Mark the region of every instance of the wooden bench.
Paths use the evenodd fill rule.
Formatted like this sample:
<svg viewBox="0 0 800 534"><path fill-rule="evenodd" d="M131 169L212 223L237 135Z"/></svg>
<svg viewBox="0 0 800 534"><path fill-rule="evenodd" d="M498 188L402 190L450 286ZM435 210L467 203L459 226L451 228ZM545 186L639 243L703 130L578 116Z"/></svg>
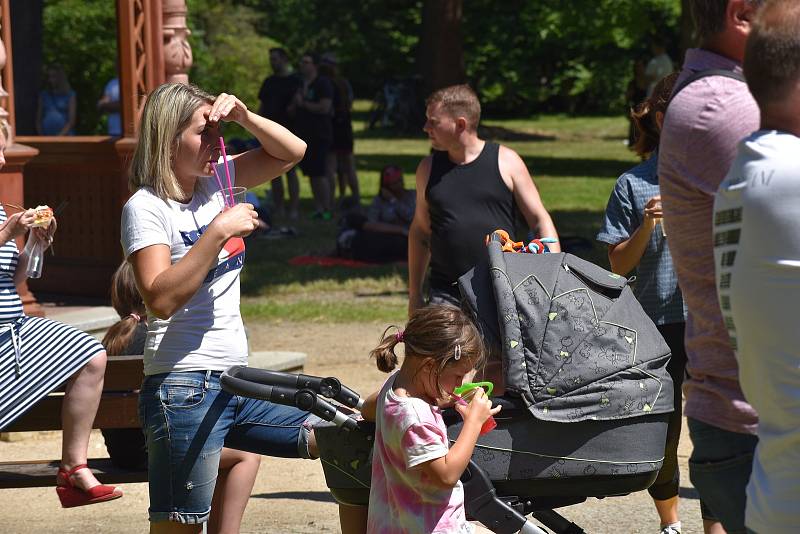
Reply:
<svg viewBox="0 0 800 534"><path fill-rule="evenodd" d="M106 429L119 428L141 428L138 416L139 389L143 374L142 356L109 356L105 376L104 389L93 427ZM37 460L13 462L0 462L0 488L43 487L55 485L55 474L61 459L55 460ZM63 389L46 396L24 415L2 432L6 433L29 431L61 430L61 408L63 397ZM126 470L114 466L109 458L95 458L88 461L89 466L101 483L114 484L147 481L147 470Z"/></svg>
<svg viewBox="0 0 800 534"><path fill-rule="evenodd" d="M138 413L139 390L143 375L143 365L142 356L108 356L103 393L93 427L100 429L129 428L141 428ZM54 485L60 459L10 462L0 462L0 488L45 487ZM61 430L61 407L63 399L63 389L44 398L2 433L28 431ZM108 484L147 482L147 470L127 470L114 466L109 458L95 458L88 461L89 466L100 482ZM250 365L288 372L302 372L307 355L297 352L251 352Z"/></svg>

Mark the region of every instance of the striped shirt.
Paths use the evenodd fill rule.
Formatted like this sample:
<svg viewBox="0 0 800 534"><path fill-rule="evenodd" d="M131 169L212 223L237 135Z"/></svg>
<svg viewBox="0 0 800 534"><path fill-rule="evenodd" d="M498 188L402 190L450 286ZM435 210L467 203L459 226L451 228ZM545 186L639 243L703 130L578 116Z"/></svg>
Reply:
<svg viewBox="0 0 800 534"><path fill-rule="evenodd" d="M23 315L23 308L21 300L17 292L13 277L17 267L19 254L18 247L13 239L0 246L0 323L5 323L14 320ZM0 207L0 225L6 222L7 216L1 204Z"/></svg>
<svg viewBox="0 0 800 534"><path fill-rule="evenodd" d="M95 355L102 351L103 347L94 337L71 326L44 318L25 316L13 279L18 263L19 252L13 239L0 246L0 430L7 427L45 396L72 377ZM8 219L0 205L0 225Z"/></svg>

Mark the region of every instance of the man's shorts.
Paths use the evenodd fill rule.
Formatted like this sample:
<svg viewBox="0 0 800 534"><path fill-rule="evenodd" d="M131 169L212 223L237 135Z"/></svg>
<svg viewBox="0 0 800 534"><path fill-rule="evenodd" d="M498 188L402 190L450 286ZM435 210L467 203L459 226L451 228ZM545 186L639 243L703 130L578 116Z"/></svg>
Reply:
<svg viewBox="0 0 800 534"><path fill-rule="evenodd" d="M303 159L299 165L305 176L310 177L316 177L325 176L326 172L326 158L328 153L331 149L331 144L330 140L310 139L305 142L307 142L307 148Z"/></svg>
<svg viewBox="0 0 800 534"><path fill-rule="evenodd" d="M707 520L720 521L728 534L746 534L745 521L746 488L751 472L754 452L758 439L755 435L731 432L692 418L687 418L688 427L693 446L693 450L689 460L690 479L700 495L702 517Z"/></svg>
<svg viewBox="0 0 800 534"><path fill-rule="evenodd" d="M228 394L220 389L220 372L212 371L191 372L175 372L145 377L140 394L139 411L148 446L148 470L150 503L149 512L150 522L169 521L193 524L206 522L209 517L222 446L271 456L293 458L309 458L308 444L311 429L320 419L296 408Z"/></svg>

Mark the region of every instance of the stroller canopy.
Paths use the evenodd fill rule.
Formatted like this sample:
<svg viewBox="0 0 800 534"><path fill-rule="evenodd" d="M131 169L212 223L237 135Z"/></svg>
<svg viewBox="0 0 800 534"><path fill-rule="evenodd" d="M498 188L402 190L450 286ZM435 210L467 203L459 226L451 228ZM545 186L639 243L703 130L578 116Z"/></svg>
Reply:
<svg viewBox="0 0 800 534"><path fill-rule="evenodd" d="M521 398L533 416L542 420L568 423L589 420L615 420L669 412L673 411L673 384L665 368L671 353L657 329L641 307L631 290L626 279L570 254L527 254L502 252L500 243L493 240L488 243L488 263L477 266L459 279L459 288L487 341L501 356L506 392Z"/></svg>

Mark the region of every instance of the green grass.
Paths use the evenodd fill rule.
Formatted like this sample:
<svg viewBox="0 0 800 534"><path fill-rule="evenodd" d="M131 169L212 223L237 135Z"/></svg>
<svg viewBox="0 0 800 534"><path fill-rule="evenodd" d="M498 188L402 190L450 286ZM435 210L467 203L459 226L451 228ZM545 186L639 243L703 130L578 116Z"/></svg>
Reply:
<svg viewBox="0 0 800 534"><path fill-rule="evenodd" d="M305 266L290 266L287 260L300 254L325 254L334 248L337 222L276 220L275 225L293 225L300 234L294 238L248 241L247 264L242 276L242 314L248 319L336 322L383 322L402 321L406 313L406 267L393 265L358 268ZM592 244L592 250L580 252L582 256L606 266L605 248L595 244L594 238L600 226L608 196L618 175L635 164L637 159L621 142L627 135L627 123L623 117L571 117L563 115L549 115L530 118L498 121L484 119L482 135L511 147L523 157L562 236L588 239ZM356 102L354 121L356 161L363 203L367 204L377 191L379 170L386 164L397 164L403 168L407 187L413 187L415 169L421 158L429 153L429 144L424 135L400 136L393 132L365 129L369 102ZM312 211L311 193L308 180L301 176L301 208L305 214Z"/></svg>

